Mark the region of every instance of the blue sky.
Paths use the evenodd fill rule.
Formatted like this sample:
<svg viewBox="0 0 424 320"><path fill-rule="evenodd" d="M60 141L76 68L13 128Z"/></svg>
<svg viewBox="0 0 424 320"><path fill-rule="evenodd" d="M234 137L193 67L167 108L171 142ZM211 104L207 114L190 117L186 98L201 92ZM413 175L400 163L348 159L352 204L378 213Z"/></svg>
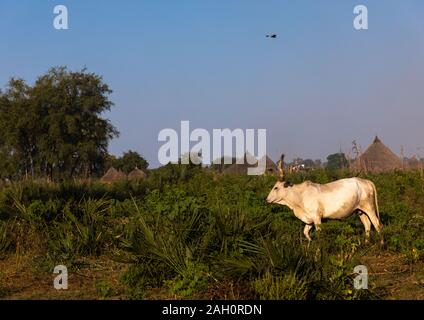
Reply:
<svg viewBox="0 0 424 320"><path fill-rule="evenodd" d="M375 0L371 1L309 0L284 1L268 0L207 0L61 1L0 0L0 86L4 86L11 76L22 77L30 83L53 66L65 65L74 70L84 67L103 76L114 92L111 97L116 106L107 116L122 134L110 144L110 151L116 155L130 148L143 154L154 167L158 164L157 153L161 144L156 139L162 128L179 128L181 120L189 120L192 128L266 128L268 133L268 153L275 159L283 150L289 159L294 156L323 159L330 153L350 150L352 139L357 139L364 149L377 133L397 154L403 146L407 155L419 153L424 157L424 0ZM367 5L369 12L369 31L356 31L353 27L353 7L359 4ZM58 4L67 5L70 30L58 31L53 28L53 7ZM278 39L266 39L266 33L278 33Z"/></svg>

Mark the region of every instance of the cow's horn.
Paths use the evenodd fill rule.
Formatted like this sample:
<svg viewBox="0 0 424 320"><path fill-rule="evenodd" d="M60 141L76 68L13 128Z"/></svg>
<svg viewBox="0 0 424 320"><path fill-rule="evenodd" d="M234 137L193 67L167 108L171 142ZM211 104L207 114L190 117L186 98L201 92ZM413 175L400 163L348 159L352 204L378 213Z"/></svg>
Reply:
<svg viewBox="0 0 424 320"><path fill-rule="evenodd" d="M284 178L284 154L282 154L280 160L278 167L279 174L280 180L283 180Z"/></svg>

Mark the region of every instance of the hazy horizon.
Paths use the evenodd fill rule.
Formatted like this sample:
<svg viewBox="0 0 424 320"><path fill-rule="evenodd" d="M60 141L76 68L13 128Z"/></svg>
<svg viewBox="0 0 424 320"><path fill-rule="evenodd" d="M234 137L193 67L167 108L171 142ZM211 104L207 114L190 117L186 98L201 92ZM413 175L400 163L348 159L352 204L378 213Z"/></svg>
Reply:
<svg viewBox="0 0 424 320"><path fill-rule="evenodd" d="M233 0L219 3L213 0L174 2L159 0L97 3L82 1L61 1L69 10L69 30L58 31L53 28L53 9L57 2L49 0L38 3L27 0L18 1L5 0L0 3L0 26L3 30L3 39L0 43L0 89L4 87L10 77L21 77L30 83L53 66L67 65L71 70L84 68L101 75L114 92L110 97L116 106L106 115L122 134L110 144L109 152L118 155L129 149L137 151L147 159L152 167L158 166L158 132L166 127L179 131L181 121L189 120L191 129L243 128L267 129L267 152L274 161L283 151L289 160L296 157L325 160L327 155L340 151L350 152L353 139L359 143L363 151L372 143L376 135L398 156L403 146L405 156L424 156L424 104L424 62L424 2L417 0L398 1L394 0L326 1L249 1ZM369 12L369 30L359 32L353 28L353 7L359 4L367 5ZM278 39L265 38L268 33L277 33Z"/></svg>

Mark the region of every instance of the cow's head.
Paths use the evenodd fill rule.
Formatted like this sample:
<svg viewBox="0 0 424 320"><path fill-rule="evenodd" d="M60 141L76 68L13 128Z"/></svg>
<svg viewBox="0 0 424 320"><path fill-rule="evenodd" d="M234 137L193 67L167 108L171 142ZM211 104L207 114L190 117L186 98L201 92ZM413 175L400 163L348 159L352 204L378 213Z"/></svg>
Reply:
<svg viewBox="0 0 424 320"><path fill-rule="evenodd" d="M290 191L290 189L293 185L290 183L286 181L284 181L285 170L284 169L284 154L283 154L280 159L278 167L279 175L279 179L276 183L273 188L270 192L266 200L269 203L273 203L286 204L285 201L287 195Z"/></svg>

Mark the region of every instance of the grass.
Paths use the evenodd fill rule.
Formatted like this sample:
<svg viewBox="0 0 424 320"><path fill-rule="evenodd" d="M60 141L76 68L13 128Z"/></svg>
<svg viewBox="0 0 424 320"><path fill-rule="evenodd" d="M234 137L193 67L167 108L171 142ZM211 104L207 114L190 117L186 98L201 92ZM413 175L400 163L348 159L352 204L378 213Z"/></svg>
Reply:
<svg viewBox="0 0 424 320"><path fill-rule="evenodd" d="M35 298L144 299L166 298L177 299L361 299L384 299L402 297L423 298L424 228L424 183L419 172L397 172L363 176L375 182L378 192L385 245L381 247L374 231L371 243L366 244L362 225L356 216L340 222L334 221L324 223L320 234L312 233L313 242L309 247L302 233L303 226L286 207L266 204L264 199L275 182L275 178L225 175L216 180L212 174L195 168L180 173L177 166L153 173L147 181L134 183L124 182L110 186L82 183L46 184L33 182L16 183L0 190L0 266L0 298ZM58 293L52 290L52 269L59 264L65 264L73 278L68 292ZM328 172L312 171L309 175L293 174L289 180L297 183L307 179L323 183L346 176L347 172ZM369 290L354 290L353 285L353 268L361 263L369 266L371 276ZM390 275L405 280L401 286L390 280ZM397 266L400 270L386 271Z"/></svg>

